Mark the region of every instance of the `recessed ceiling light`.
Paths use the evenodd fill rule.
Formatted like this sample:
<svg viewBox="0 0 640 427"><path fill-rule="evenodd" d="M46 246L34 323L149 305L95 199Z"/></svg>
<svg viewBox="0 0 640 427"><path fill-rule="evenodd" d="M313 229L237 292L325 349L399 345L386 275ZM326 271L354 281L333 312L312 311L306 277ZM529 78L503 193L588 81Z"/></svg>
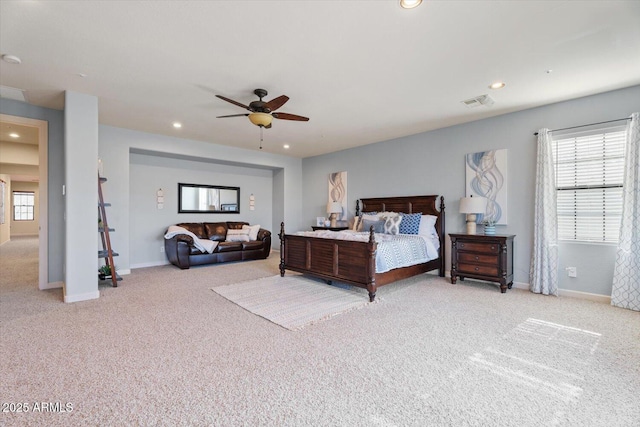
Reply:
<svg viewBox="0 0 640 427"><path fill-rule="evenodd" d="M284 144L283 147L285 149L289 149L290 147L290 145L288 144Z"/></svg>
<svg viewBox="0 0 640 427"><path fill-rule="evenodd" d="M83 73L76 73L76 75L80 77L85 78L87 77L87 74Z"/></svg>
<svg viewBox="0 0 640 427"><path fill-rule="evenodd" d="M174 122L173 125L174 128L181 128L182 126L183 125L179 122Z"/></svg>
<svg viewBox="0 0 640 427"><path fill-rule="evenodd" d="M506 85L504 82L499 81L492 83L489 87L489 88L494 89L500 89L506 86Z"/></svg>
<svg viewBox="0 0 640 427"><path fill-rule="evenodd" d="M411 9L416 7L420 5L422 1L423 0L400 0L400 2L399 2L401 7L407 9Z"/></svg>
<svg viewBox="0 0 640 427"><path fill-rule="evenodd" d="M21 64L21 59L15 55L3 54L1 59L8 63L15 64Z"/></svg>
<svg viewBox="0 0 640 427"><path fill-rule="evenodd" d="M20 136L19 134L15 133L10 133L9 136L13 138L19 138Z"/></svg>

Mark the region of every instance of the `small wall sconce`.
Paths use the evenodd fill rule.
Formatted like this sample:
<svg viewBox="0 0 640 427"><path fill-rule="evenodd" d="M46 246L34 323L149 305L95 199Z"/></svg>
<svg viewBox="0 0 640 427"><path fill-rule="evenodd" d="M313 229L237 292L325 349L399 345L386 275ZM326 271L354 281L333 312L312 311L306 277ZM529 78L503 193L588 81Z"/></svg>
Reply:
<svg viewBox="0 0 640 427"><path fill-rule="evenodd" d="M249 209L251 210L255 210L255 197L252 193L249 198Z"/></svg>
<svg viewBox="0 0 640 427"><path fill-rule="evenodd" d="M156 191L156 195L157 209L163 209L164 201L164 194L162 188L161 188Z"/></svg>

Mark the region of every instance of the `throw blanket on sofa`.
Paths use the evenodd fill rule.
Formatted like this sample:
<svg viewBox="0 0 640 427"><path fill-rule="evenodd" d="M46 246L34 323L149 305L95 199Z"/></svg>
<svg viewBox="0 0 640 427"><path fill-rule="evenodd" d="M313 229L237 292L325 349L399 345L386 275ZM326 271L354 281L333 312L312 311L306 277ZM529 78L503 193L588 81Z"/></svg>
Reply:
<svg viewBox="0 0 640 427"><path fill-rule="evenodd" d="M198 238L195 234L182 227L171 225L167 231L164 237L166 239L170 239L177 235L183 234L192 237L194 242L194 246L202 252L212 253L218 245L218 241L212 241L208 239L202 239Z"/></svg>

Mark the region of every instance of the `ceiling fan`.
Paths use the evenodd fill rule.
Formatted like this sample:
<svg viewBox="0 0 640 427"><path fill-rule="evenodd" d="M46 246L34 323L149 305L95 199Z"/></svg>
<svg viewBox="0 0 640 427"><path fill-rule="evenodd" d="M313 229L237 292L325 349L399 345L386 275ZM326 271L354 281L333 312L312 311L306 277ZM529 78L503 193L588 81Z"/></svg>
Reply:
<svg viewBox="0 0 640 427"><path fill-rule="evenodd" d="M249 113L220 116L216 118L238 117L243 116L248 117L253 124L263 128L272 128L272 118L287 120L300 121L309 121L309 118L297 115L275 111L284 105L290 99L285 94L266 102L262 99L267 96L268 92L263 89L255 89L254 93L260 100L251 102L248 106L241 103L220 95L216 95L216 97L243 108L251 112Z"/></svg>

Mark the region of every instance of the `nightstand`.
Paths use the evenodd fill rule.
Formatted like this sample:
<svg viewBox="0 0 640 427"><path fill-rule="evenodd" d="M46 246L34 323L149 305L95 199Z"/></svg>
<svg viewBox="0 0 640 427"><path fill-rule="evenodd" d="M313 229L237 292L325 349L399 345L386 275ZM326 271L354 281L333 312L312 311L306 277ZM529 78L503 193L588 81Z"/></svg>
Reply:
<svg viewBox="0 0 640 427"><path fill-rule="evenodd" d="M451 281L454 285L458 276L462 281L466 277L495 282L500 284L501 293L506 293L507 288L511 289L513 282L513 247L515 235L449 234L451 241Z"/></svg>
<svg viewBox="0 0 640 427"><path fill-rule="evenodd" d="M349 227L345 226L327 227L325 226L312 226L312 230L314 231L319 230L325 230L336 231L347 230L348 228Z"/></svg>

